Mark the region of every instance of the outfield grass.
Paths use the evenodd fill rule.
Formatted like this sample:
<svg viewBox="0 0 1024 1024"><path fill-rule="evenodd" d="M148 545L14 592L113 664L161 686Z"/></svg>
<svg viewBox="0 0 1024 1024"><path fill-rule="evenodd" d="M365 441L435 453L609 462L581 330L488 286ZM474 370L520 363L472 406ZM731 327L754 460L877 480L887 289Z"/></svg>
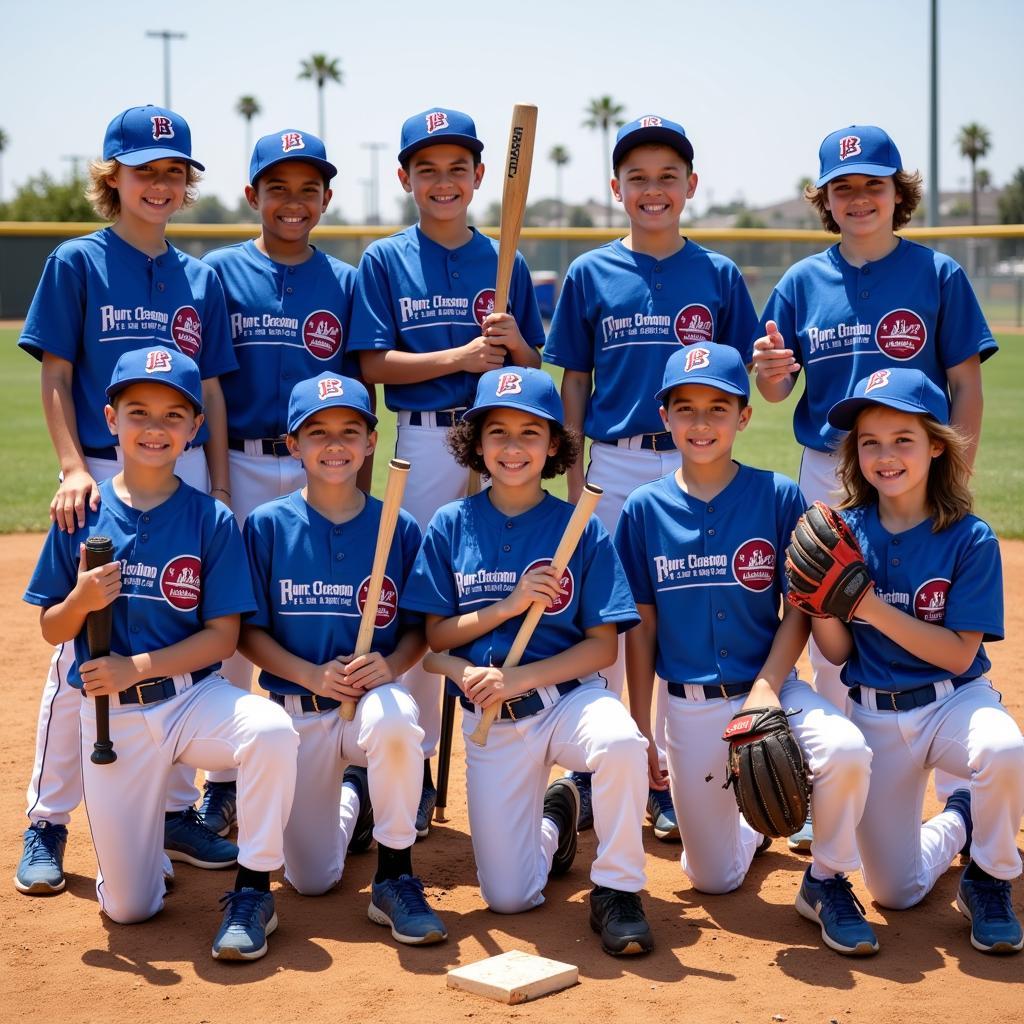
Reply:
<svg viewBox="0 0 1024 1024"><path fill-rule="evenodd" d="M0 478L5 482L0 510L0 533L41 530L48 526L47 511L56 483L56 466L42 419L39 394L39 364L16 347L17 330L0 328L0 412L7 441L0 450ZM1024 537L1024 418L1020 412L1024 393L1024 336L1000 336L1001 351L983 368L986 403L982 444L975 480L978 511L1002 537ZM754 394L754 419L737 441L737 458L750 464L774 469L796 477L800 453L791 433L792 402L771 406ZM380 437L374 475L374 492L382 495L388 458L394 447L394 415L384 410L379 427ZM564 486L559 479L550 489L564 497Z"/></svg>

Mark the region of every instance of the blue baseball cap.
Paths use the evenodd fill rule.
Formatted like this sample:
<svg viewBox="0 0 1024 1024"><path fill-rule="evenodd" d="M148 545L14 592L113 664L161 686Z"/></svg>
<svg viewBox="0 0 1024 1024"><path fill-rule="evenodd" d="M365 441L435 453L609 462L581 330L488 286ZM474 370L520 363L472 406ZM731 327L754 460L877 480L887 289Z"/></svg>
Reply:
<svg viewBox="0 0 1024 1024"><path fill-rule="evenodd" d="M399 163L403 164L418 150L434 145L449 144L465 147L478 156L484 147L477 135L474 121L469 115L455 110L435 107L408 118L402 126L400 148L398 156Z"/></svg>
<svg viewBox="0 0 1024 1024"><path fill-rule="evenodd" d="M819 176L815 184L819 188L835 178L847 174L858 174L876 176L890 176L903 169L900 154L894 142L886 132L878 127L866 125L853 125L833 132L826 137L819 148Z"/></svg>
<svg viewBox="0 0 1024 1024"><path fill-rule="evenodd" d="M167 109L151 105L128 108L112 120L106 130L103 148L103 160L115 159L126 166L136 167L154 160L174 158L185 160L200 171L205 170L204 165L191 157L191 131L182 116Z"/></svg>
<svg viewBox="0 0 1024 1024"><path fill-rule="evenodd" d="M613 169L618 167L627 153L637 146L645 144L661 144L673 149L692 165L694 157L693 147L682 125L650 113L630 122L619 129L612 155L612 163Z"/></svg>
<svg viewBox="0 0 1024 1024"><path fill-rule="evenodd" d="M366 421L370 430L375 429L378 420L371 410L369 394L364 385L356 379L329 372L325 372L316 377L301 381L294 386L289 399L287 431L293 435L309 417L318 411L327 408L347 408L358 412Z"/></svg>
<svg viewBox="0 0 1024 1024"><path fill-rule="evenodd" d="M703 385L749 399L750 388L747 370L740 353L730 345L715 343L685 346L672 354L666 364L663 376L662 387L654 397L662 402L676 386L691 384Z"/></svg>
<svg viewBox="0 0 1024 1024"><path fill-rule="evenodd" d="M857 382L852 395L832 406L827 415L828 423L839 430L852 430L861 411L871 405L882 405L904 412L926 415L944 425L949 423L949 403L943 391L920 370L899 367L878 370Z"/></svg>
<svg viewBox="0 0 1024 1024"><path fill-rule="evenodd" d="M479 378L473 406L464 415L465 420L475 418L494 408L511 408L536 415L563 426L564 413L560 396L551 376L542 369L527 367L516 367L509 369L500 368L486 372Z"/></svg>
<svg viewBox="0 0 1024 1024"><path fill-rule="evenodd" d="M258 176L276 164L291 160L301 161L314 166L325 176L328 182L337 174L337 168L327 160L325 146L322 140L310 133L292 129L285 129L262 137L256 142L250 162L249 175L250 184L255 185Z"/></svg>
<svg viewBox="0 0 1024 1024"><path fill-rule="evenodd" d="M153 382L166 385L176 390L188 399L198 413L203 411L201 374L197 365L190 357L179 351L161 347L149 349L139 349L123 353L117 361L106 394L110 402L120 392L132 384Z"/></svg>

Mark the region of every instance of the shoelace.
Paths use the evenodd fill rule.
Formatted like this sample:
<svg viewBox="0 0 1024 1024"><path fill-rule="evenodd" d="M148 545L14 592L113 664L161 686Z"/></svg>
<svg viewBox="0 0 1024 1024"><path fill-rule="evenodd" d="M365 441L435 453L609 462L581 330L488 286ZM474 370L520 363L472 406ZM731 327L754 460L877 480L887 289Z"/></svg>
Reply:
<svg viewBox="0 0 1024 1024"><path fill-rule="evenodd" d="M641 901L639 895L635 893L609 889L610 895L602 901L608 909L608 918L613 921L625 919L634 920L641 914Z"/></svg>
<svg viewBox="0 0 1024 1024"><path fill-rule="evenodd" d="M1011 887L1009 882L995 879L991 880L976 880L970 879L971 889L980 905L981 914L988 922L1008 923L1014 919L1010 900Z"/></svg>
<svg viewBox="0 0 1024 1024"><path fill-rule="evenodd" d="M396 898L410 914L427 914L432 913L425 899L423 882L417 877L409 875L402 875L395 882Z"/></svg>
<svg viewBox="0 0 1024 1024"><path fill-rule="evenodd" d="M203 815L209 814L222 815L226 803L235 799L231 789L207 782L204 786L204 797L202 805L202 811Z"/></svg>
<svg viewBox="0 0 1024 1024"><path fill-rule="evenodd" d="M827 896L831 896L830 905L838 924L859 923L864 920L865 909L854 892L851 883L846 877L838 876L821 883Z"/></svg>
<svg viewBox="0 0 1024 1024"><path fill-rule="evenodd" d="M246 925L256 917L260 909L265 893L251 888L242 888L244 889L225 892L220 898L219 902L222 911L230 907L228 925Z"/></svg>
<svg viewBox="0 0 1024 1024"><path fill-rule="evenodd" d="M660 813L674 817L674 806L672 800L670 790L651 790L650 793L654 798Z"/></svg>
<svg viewBox="0 0 1024 1024"><path fill-rule="evenodd" d="M185 827L190 832L200 832L203 836L208 837L212 835L217 838L204 823L195 807L190 806L181 813L180 818L180 825Z"/></svg>
<svg viewBox="0 0 1024 1024"><path fill-rule="evenodd" d="M32 829L33 838L28 851L28 865L35 865L46 862L56 862L58 858L57 851L61 838L56 829L51 827L44 830Z"/></svg>

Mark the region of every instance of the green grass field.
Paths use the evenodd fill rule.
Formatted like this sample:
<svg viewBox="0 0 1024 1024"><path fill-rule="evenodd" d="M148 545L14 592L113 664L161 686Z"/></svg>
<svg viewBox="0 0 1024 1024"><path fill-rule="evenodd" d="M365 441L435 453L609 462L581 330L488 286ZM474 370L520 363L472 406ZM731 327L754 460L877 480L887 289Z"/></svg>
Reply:
<svg viewBox="0 0 1024 1024"><path fill-rule="evenodd" d="M48 524L47 511L56 483L56 468L40 410L38 363L16 347L17 330L0 328L0 412L7 441L0 451L0 479L6 481L0 511L0 533L43 530ZM1024 393L1024 336L1001 335L1001 351L983 368L986 403L981 449L975 480L978 513L991 523L1002 538L1024 538L1024 419L1021 415L1021 397ZM755 413L750 425L737 441L737 457L742 461L796 476L800 453L791 432L792 403L770 406L754 396ZM374 493L382 494L388 457L394 450L394 416L385 411L380 424L380 438L374 476ZM562 481L556 481L553 491L564 496Z"/></svg>

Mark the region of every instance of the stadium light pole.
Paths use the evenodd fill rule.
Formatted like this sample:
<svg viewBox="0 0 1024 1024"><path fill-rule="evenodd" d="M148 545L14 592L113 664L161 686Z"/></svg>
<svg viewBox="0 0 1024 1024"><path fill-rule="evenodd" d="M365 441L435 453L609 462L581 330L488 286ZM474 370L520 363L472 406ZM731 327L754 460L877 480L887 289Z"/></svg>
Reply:
<svg viewBox="0 0 1024 1024"><path fill-rule="evenodd" d="M929 186L927 190L927 213L928 225L935 227L939 225L940 192L938 146L938 0L930 0L930 69L929 120L930 127L929 150Z"/></svg>
<svg viewBox="0 0 1024 1024"><path fill-rule="evenodd" d="M186 33L166 30L148 30L145 35L150 38L158 38L163 40L164 91L164 108L171 109L170 44L172 40L186 39Z"/></svg>
<svg viewBox="0 0 1024 1024"><path fill-rule="evenodd" d="M370 151L371 161L370 200L369 223L380 224L379 165L379 153L388 147L388 143L380 142L365 142L360 145Z"/></svg>

